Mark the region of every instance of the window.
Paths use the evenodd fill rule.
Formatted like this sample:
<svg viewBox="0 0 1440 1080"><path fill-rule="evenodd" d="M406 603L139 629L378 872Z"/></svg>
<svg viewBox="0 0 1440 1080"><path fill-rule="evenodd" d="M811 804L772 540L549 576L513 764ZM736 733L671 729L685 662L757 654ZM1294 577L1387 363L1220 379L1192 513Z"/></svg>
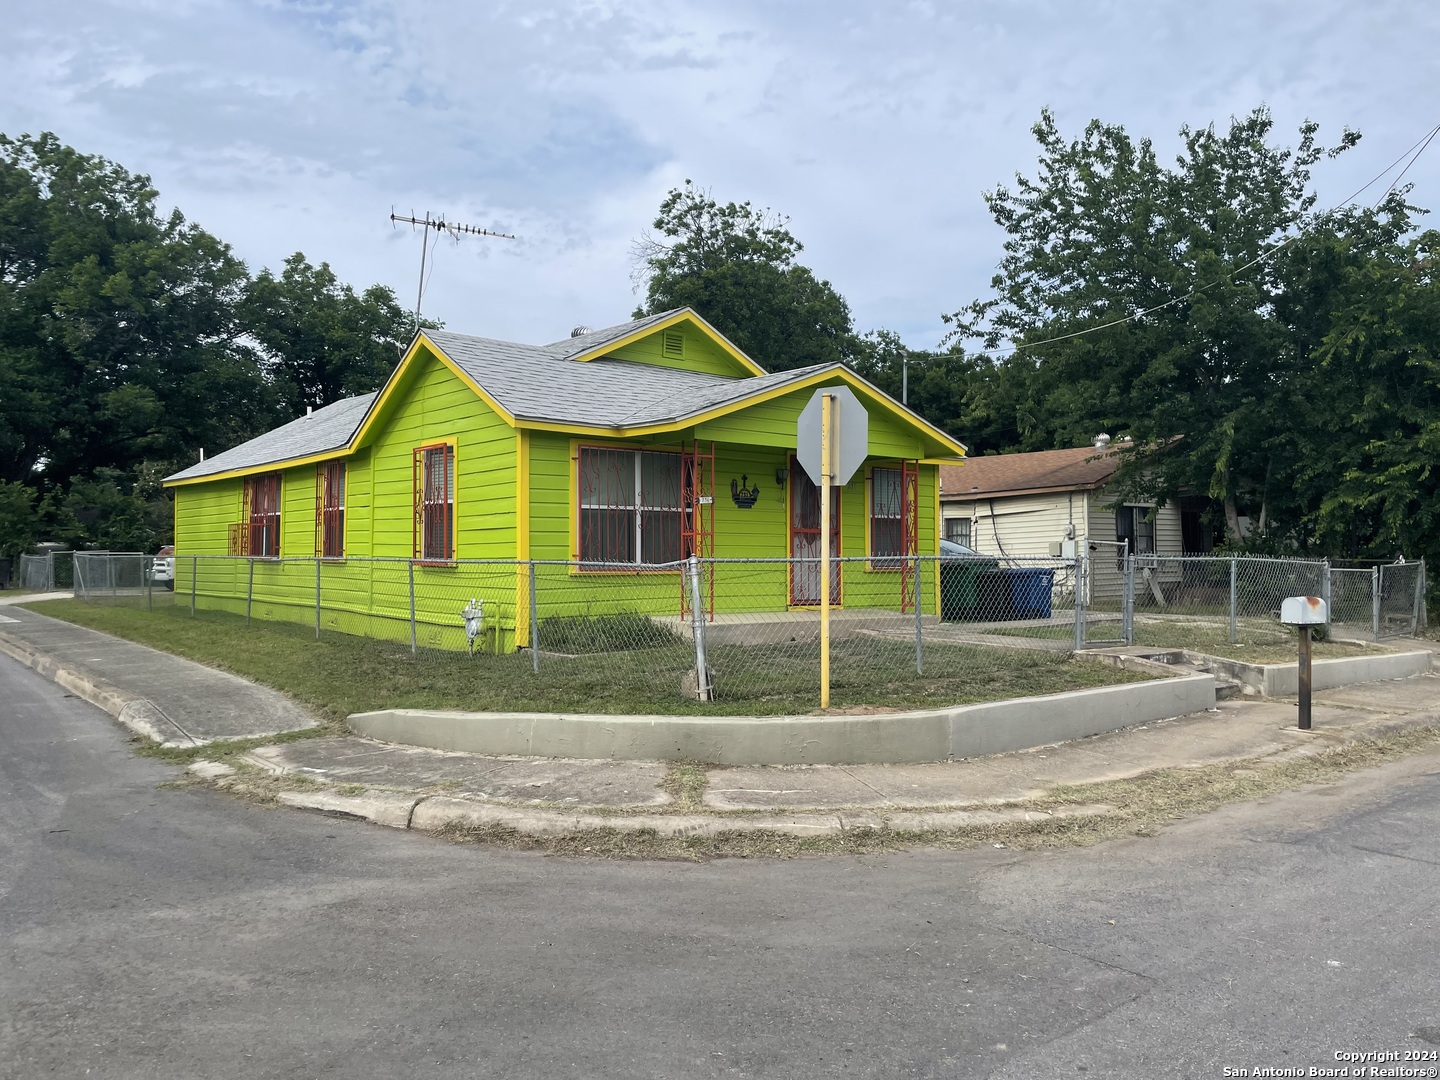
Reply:
<svg viewBox="0 0 1440 1080"><path fill-rule="evenodd" d="M682 455L676 453L581 447L579 461L579 559L583 562L647 566L675 563L686 556L682 539L683 505Z"/></svg>
<svg viewBox="0 0 1440 1080"><path fill-rule="evenodd" d="M424 561L445 562L455 559L455 451L452 445L440 444L418 448L414 451L412 467L415 505L413 539L413 557Z"/></svg>
<svg viewBox="0 0 1440 1080"><path fill-rule="evenodd" d="M346 467L344 462L322 463L317 470L317 530L318 536L317 553L321 558L334 559L344 558L344 530Z"/></svg>
<svg viewBox="0 0 1440 1080"><path fill-rule="evenodd" d="M872 557L887 557L891 559L914 553L916 494L914 487L919 481L915 471L891 468L874 468L871 474L870 497L870 553ZM900 563L893 561L874 564L878 569L900 569Z"/></svg>
<svg viewBox="0 0 1440 1080"><path fill-rule="evenodd" d="M252 557L278 558L280 551L280 474L262 475L245 479L244 496L247 513L246 527L247 539L244 553Z"/></svg>
<svg viewBox="0 0 1440 1080"><path fill-rule="evenodd" d="M971 518L946 518L944 522L944 539L969 547L971 546Z"/></svg>
<svg viewBox="0 0 1440 1080"><path fill-rule="evenodd" d="M876 468L872 471L870 521L871 556L896 556L904 554L903 505L903 477L900 470Z"/></svg>
<svg viewBox="0 0 1440 1080"><path fill-rule="evenodd" d="M1127 543L1129 554L1155 554L1155 524L1152 515L1153 511L1151 507L1143 506L1121 506L1116 510L1116 542Z"/></svg>

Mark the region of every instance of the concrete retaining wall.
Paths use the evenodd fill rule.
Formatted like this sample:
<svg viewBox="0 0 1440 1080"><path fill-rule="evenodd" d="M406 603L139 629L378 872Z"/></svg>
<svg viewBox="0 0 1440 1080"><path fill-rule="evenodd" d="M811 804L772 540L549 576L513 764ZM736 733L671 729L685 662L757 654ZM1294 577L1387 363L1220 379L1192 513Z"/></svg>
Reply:
<svg viewBox="0 0 1440 1080"><path fill-rule="evenodd" d="M1319 691L1349 685L1400 679L1431 672L1432 656L1428 651L1399 652L1312 661L1312 690ZM1298 664L1261 665L1210 656L1199 658L1212 670L1217 670L1266 697L1292 697L1298 695Z"/></svg>
<svg viewBox="0 0 1440 1080"><path fill-rule="evenodd" d="M470 713L421 710L387 710L351 715L346 722L358 734L393 743L485 754L633 760L692 760L731 765L914 763L978 756L1056 743L1215 707L1215 679L1208 675L1194 675L1051 695L916 712L866 716L704 717L513 713Z"/></svg>

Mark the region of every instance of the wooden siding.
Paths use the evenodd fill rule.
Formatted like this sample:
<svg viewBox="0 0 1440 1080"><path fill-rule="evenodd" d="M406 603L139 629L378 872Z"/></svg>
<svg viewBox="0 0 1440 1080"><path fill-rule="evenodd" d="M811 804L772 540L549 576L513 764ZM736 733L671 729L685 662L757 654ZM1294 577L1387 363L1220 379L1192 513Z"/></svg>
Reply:
<svg viewBox="0 0 1440 1080"><path fill-rule="evenodd" d="M196 580L186 556L222 556L228 553L229 526L241 519L244 482L236 477L186 486L176 492L177 600L195 592L197 608L247 612L254 618L314 626L318 611L321 630L359 634L409 644L413 504L412 451L419 446L449 442L456 450L456 559L508 562L414 567L414 600L418 646L457 649L465 646L459 607L471 597L484 602L487 630L481 647L505 651L529 640L527 575L508 561L520 557L566 562L575 559L575 447L588 443L671 451L695 440L696 430L646 439L595 440L542 431L527 432L529 544L517 534L518 435L445 365L422 351L382 406L361 447L346 458L345 559L314 564L316 469L313 463L281 470L281 559L199 559ZM714 487L714 554L720 558L783 558L789 554L789 481L776 483L776 470L791 470L796 418L813 391L805 390L764 402L699 429L706 446L718 430L734 435L718 442ZM673 570L576 573L562 565L540 568L541 613L677 615L681 606L681 575ZM924 451L920 438L892 416L871 412L870 459L842 493L841 555L867 557L869 469L917 457ZM790 598L786 566L776 563L717 568L716 612L785 611ZM901 574L859 563L844 568L842 606L898 610ZM921 554L934 554L937 544L938 467L920 465L918 535ZM743 479L761 492L753 508L741 508L731 499L730 483ZM934 583L925 580L920 591L926 612L935 610ZM687 332L687 347L703 339Z"/></svg>
<svg viewBox="0 0 1440 1080"><path fill-rule="evenodd" d="M973 502L946 501L941 511L945 519L964 518L972 520L970 546L980 553L1002 556L1049 556L1051 543L1066 540L1066 526L1073 523L1077 538L1084 533L1085 493L1060 493L987 499Z"/></svg>
<svg viewBox="0 0 1440 1080"><path fill-rule="evenodd" d="M1115 513L1117 505L1153 505L1118 498L1115 494L1102 491L1091 495L1088 511L1089 529L1088 538L1096 540L1114 542L1116 538ZM1183 549L1179 506L1172 501L1159 510L1155 519L1156 554L1177 555L1182 553Z"/></svg>
<svg viewBox="0 0 1440 1080"><path fill-rule="evenodd" d="M677 358L665 355L663 348L664 331L658 331L640 340L628 344L605 354L606 357L663 367L734 377L753 377L753 373L696 327L682 324L667 330L683 334L683 358Z"/></svg>
<svg viewBox="0 0 1440 1080"><path fill-rule="evenodd" d="M726 442L794 449L796 442L796 426L799 415L819 388L812 387L751 405L741 411L700 424L695 430L701 441ZM898 419L876 408L868 408L869 422L868 451L873 457L917 459L925 456L925 448L914 431L905 429Z"/></svg>
<svg viewBox="0 0 1440 1080"><path fill-rule="evenodd" d="M398 402L366 438L369 448L369 528L348 548L348 554L410 558L413 550L413 450L422 446L448 442L455 447L455 557L462 559L515 558L516 546L514 503L516 454L513 430L446 367L426 353L416 358L404 388L397 388Z"/></svg>
<svg viewBox="0 0 1440 1080"><path fill-rule="evenodd" d="M714 495L714 555L720 559L773 559L789 557L789 477L783 487L776 483L776 470L793 468L789 450L766 446L717 444ZM559 433L531 433L530 492L531 555L535 560L576 560L574 458L577 446L602 444L599 440L574 439ZM589 604L608 596L618 610L678 614L680 575L675 571L607 570L575 573L571 584L561 586L553 572L541 575ZM719 566L716 587L716 614L785 610L789 603L789 585L784 565ZM896 608L899 601L899 572L850 563L844 569L842 605ZM841 491L841 556L866 556L868 536L867 465ZM918 541L921 554L935 554L937 538L933 508L939 467L921 464L919 478ZM730 482L742 480L761 491L755 505L742 509L732 500ZM604 445L677 450L680 443L603 441ZM927 584L922 589L925 611L934 610L934 592ZM873 465L894 465L898 462L877 459Z"/></svg>

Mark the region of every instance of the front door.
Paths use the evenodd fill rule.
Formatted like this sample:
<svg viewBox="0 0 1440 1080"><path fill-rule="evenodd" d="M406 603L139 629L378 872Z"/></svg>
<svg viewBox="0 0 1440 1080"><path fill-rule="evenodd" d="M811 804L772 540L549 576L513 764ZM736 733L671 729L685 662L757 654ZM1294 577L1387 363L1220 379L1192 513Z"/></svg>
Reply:
<svg viewBox="0 0 1440 1080"><path fill-rule="evenodd" d="M797 606L818 606L821 601L820 533L821 529L819 491L797 460L792 458L790 464L790 551L792 559L809 561L791 563L790 604ZM840 492L838 488L831 488L831 525L830 548L832 558L840 556ZM834 562L831 569L831 603L838 604L842 601L840 564Z"/></svg>

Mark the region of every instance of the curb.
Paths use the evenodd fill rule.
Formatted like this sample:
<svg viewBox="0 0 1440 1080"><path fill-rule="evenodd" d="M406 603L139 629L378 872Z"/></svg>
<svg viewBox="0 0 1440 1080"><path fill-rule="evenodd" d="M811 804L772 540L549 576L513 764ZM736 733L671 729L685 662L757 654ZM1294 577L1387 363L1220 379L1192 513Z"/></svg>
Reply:
<svg viewBox="0 0 1440 1080"><path fill-rule="evenodd" d="M595 830L611 830L622 833L648 832L663 838L711 837L733 833L763 833L802 837L824 837L869 830L902 832L949 831L975 826L1099 816L1114 811L1107 803L1058 808L1050 812L1006 808L945 810L824 812L730 817L708 814L650 814L604 815L583 811L531 809L479 803L447 796L416 796L382 792L346 796L334 791L280 791L276 800L287 807L344 815L380 825L432 834L455 828L502 827L530 836L565 836ZM191 771L202 776L208 763L196 762Z"/></svg>
<svg viewBox="0 0 1440 1080"><path fill-rule="evenodd" d="M905 764L957 760L1048 745L1214 709L1217 682L1211 674L1199 673L1045 695L882 714L755 716L701 715L691 716L388 709L350 715L345 722L354 733L383 742L474 754L654 761L694 760L719 765Z"/></svg>
<svg viewBox="0 0 1440 1080"><path fill-rule="evenodd" d="M184 748L203 745L211 740L197 739L187 733L150 700L98 679L65 667L53 658L10 636L0 633L0 651L31 668L83 700L109 714L131 731L167 748ZM173 732L179 732L180 738L173 737Z"/></svg>

